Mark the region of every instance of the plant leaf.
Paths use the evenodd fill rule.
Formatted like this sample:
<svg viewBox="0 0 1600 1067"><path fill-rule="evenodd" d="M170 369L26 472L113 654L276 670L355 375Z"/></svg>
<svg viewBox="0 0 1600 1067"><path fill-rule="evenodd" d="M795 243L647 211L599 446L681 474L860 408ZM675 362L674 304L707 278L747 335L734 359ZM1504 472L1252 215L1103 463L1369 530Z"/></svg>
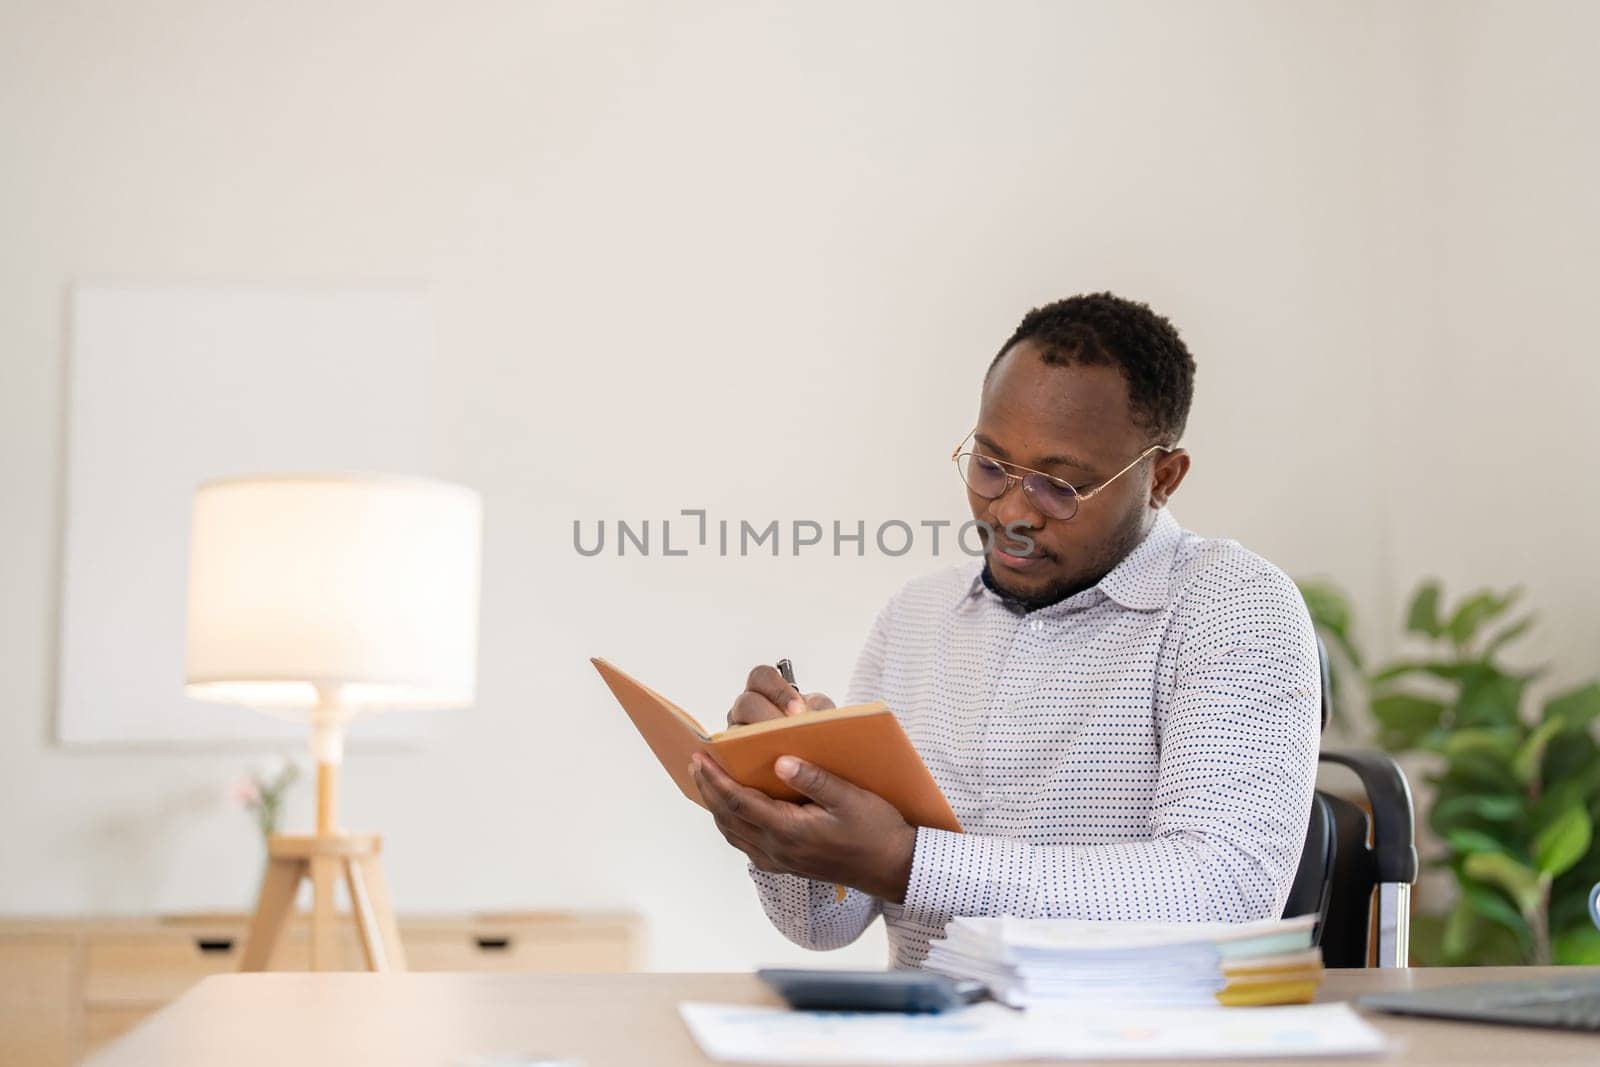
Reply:
<svg viewBox="0 0 1600 1067"><path fill-rule="evenodd" d="M1503 822L1515 820L1524 813L1524 805L1519 797L1507 795L1465 794L1437 800L1432 809L1434 819L1448 821L1463 815L1470 815L1490 821Z"/></svg>
<svg viewBox="0 0 1600 1067"><path fill-rule="evenodd" d="M1555 964L1590 965L1600 964L1600 930L1587 922L1552 937L1552 953Z"/></svg>
<svg viewBox="0 0 1600 1067"><path fill-rule="evenodd" d="M1454 722L1461 726L1518 726L1521 722L1519 711L1528 677L1505 673L1487 664L1477 664L1479 668L1464 675L1454 709Z"/></svg>
<svg viewBox="0 0 1600 1067"><path fill-rule="evenodd" d="M1546 748L1541 775L1541 797L1536 807L1536 825L1541 825L1561 809L1574 804L1586 803L1589 797L1600 789L1600 748L1588 733L1569 732L1563 735L1560 742ZM1545 803L1559 795L1560 801L1554 805Z"/></svg>
<svg viewBox="0 0 1600 1067"><path fill-rule="evenodd" d="M1472 878L1498 886L1508 894L1525 917L1538 910L1541 895L1539 874L1505 853L1484 853L1470 854L1463 863L1463 870Z"/></svg>
<svg viewBox="0 0 1600 1067"><path fill-rule="evenodd" d="M1550 878L1560 875L1578 863L1586 854L1592 839L1593 825L1588 811L1584 807L1575 806L1568 808L1537 834L1534 844L1534 852L1538 870Z"/></svg>
<svg viewBox="0 0 1600 1067"><path fill-rule="evenodd" d="M1476 662L1462 663L1441 660L1435 661L1408 660L1396 662L1373 673L1369 680L1371 685L1377 686L1409 674L1422 673L1448 681L1459 681L1470 673L1481 669L1482 665Z"/></svg>
<svg viewBox="0 0 1600 1067"><path fill-rule="evenodd" d="M1476 727L1458 729L1444 737L1437 750L1453 761L1472 754L1482 754L1503 762L1509 763L1519 748L1520 738L1515 729L1503 727Z"/></svg>
<svg viewBox="0 0 1600 1067"><path fill-rule="evenodd" d="M1445 916L1419 912L1412 916L1410 931L1410 965L1415 966L1445 966L1442 944Z"/></svg>
<svg viewBox="0 0 1600 1067"><path fill-rule="evenodd" d="M1371 712L1380 725L1380 743L1392 751L1401 751L1415 747L1424 734L1438 725L1446 706L1441 702L1403 693L1397 693L1374 698L1371 703Z"/></svg>
<svg viewBox="0 0 1600 1067"><path fill-rule="evenodd" d="M1553 881L1549 910L1550 928L1552 932L1568 929L1573 926L1593 926L1587 901L1594 884L1600 883L1600 850L1592 840L1589 852L1580 862ZM1591 810L1591 818L1596 826L1600 827L1599 811ZM1596 841L1600 841L1600 831L1596 831Z"/></svg>
<svg viewBox="0 0 1600 1067"><path fill-rule="evenodd" d="M1465 599L1443 626L1445 633L1458 648L1469 644L1483 624L1506 611L1520 595L1520 589L1513 589L1500 596L1491 591L1483 591Z"/></svg>
<svg viewBox="0 0 1600 1067"><path fill-rule="evenodd" d="M1452 832L1468 830L1484 834L1500 843L1502 850L1514 855L1523 855L1526 851L1526 835L1524 829L1528 821L1523 798L1511 795L1499 796L1485 794L1479 789L1464 789L1453 782L1435 791L1435 801L1427 811L1427 823L1441 840L1447 839Z"/></svg>
<svg viewBox="0 0 1600 1067"><path fill-rule="evenodd" d="M1568 724L1562 717L1545 720L1525 739L1512 760L1512 769L1518 781L1526 785L1538 779L1545 751L1552 738L1568 728Z"/></svg>
<svg viewBox="0 0 1600 1067"><path fill-rule="evenodd" d="M1447 836L1447 843L1454 852L1465 855L1484 853L1509 853L1507 846L1484 832L1472 829L1461 829L1450 832Z"/></svg>
<svg viewBox="0 0 1600 1067"><path fill-rule="evenodd" d="M1447 961L1455 962L1465 958L1470 951L1477 931L1478 919L1476 911L1464 897L1458 901L1445 920L1441 942L1441 949Z"/></svg>
<svg viewBox="0 0 1600 1067"><path fill-rule="evenodd" d="M1542 715L1542 720L1561 719L1574 729L1586 731L1593 720L1600 716L1600 681L1596 681L1551 698L1546 702Z"/></svg>
<svg viewBox="0 0 1600 1067"><path fill-rule="evenodd" d="M1441 595L1441 584L1435 579L1428 579L1417 589L1408 607L1406 626L1407 631L1433 638L1442 637L1442 626L1439 615L1439 607Z"/></svg>
<svg viewBox="0 0 1600 1067"><path fill-rule="evenodd" d="M1521 788L1509 768L1509 757L1481 750L1470 750L1463 752L1451 759L1445 773L1436 782L1442 787L1447 786L1458 787L1463 792L1515 792Z"/></svg>
<svg viewBox="0 0 1600 1067"><path fill-rule="evenodd" d="M1517 934L1518 938L1524 940L1530 939L1527 921L1505 897L1490 887L1465 881L1461 886L1462 898L1480 915L1503 926Z"/></svg>
<svg viewBox="0 0 1600 1067"><path fill-rule="evenodd" d="M1518 639L1530 629L1536 621L1536 616L1527 616L1518 621L1511 624L1498 633L1484 646L1481 656L1484 660L1490 660L1506 646Z"/></svg>
<svg viewBox="0 0 1600 1067"><path fill-rule="evenodd" d="M1584 809L1589 807L1590 793L1594 790L1596 783L1588 778L1570 778L1562 780L1547 782L1542 794L1530 813L1528 824L1531 833L1535 836L1548 830L1562 819L1573 809Z"/></svg>

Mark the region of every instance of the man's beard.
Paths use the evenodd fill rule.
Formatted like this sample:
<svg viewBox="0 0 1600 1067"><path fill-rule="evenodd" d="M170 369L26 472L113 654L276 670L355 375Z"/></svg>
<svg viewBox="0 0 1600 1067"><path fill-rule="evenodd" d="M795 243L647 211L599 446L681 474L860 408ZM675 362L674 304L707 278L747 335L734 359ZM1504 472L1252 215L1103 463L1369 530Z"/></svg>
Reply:
<svg viewBox="0 0 1600 1067"><path fill-rule="evenodd" d="M1141 511L1134 511L1118 532L1113 543L1087 566L1087 574L1061 578L1038 590L1026 592L1011 589L995 573L986 554L981 578L987 587L1019 610L1029 612L1054 605L1096 585L1142 541L1147 532L1143 527Z"/></svg>
<svg viewBox="0 0 1600 1067"><path fill-rule="evenodd" d="M990 563L986 558L983 566L982 579L985 585L1015 609L1026 613L1054 605L1095 584L1098 578L1085 582L1067 579L1052 583L1041 590L1025 593L1010 588L995 575Z"/></svg>

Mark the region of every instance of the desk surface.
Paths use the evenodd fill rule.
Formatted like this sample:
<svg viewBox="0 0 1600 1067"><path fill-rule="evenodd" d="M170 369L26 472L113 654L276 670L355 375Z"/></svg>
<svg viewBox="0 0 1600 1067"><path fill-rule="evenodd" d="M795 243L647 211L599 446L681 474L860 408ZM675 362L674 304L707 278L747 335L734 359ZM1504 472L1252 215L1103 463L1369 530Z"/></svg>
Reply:
<svg viewBox="0 0 1600 1067"><path fill-rule="evenodd" d="M464 1067L512 1055L569 1057L589 1067L647 1064L672 1067L708 1064L682 1023L675 1007L683 999L736 1003L777 1003L751 974L635 974L567 975L507 973L463 974L416 973L395 975L266 973L213 976L88 1062L93 1067L192 1067L227 1064L231 1067L321 1067L334 1064L441 1065ZM1427 1020L1373 1013L1372 1023L1402 1043L1395 1058L1370 1062L1409 1064L1594 1064L1600 1061L1600 1035ZM1544 976L1566 969L1439 968L1329 972L1320 1000L1344 1000L1367 992Z"/></svg>

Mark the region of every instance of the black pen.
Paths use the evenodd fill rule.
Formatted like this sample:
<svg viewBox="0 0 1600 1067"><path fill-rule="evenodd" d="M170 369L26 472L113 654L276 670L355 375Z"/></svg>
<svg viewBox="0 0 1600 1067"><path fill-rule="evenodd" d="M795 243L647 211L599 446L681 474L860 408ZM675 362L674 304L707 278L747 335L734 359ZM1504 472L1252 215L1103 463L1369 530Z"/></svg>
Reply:
<svg viewBox="0 0 1600 1067"><path fill-rule="evenodd" d="M791 662L789 659L785 658L777 662L776 667L784 681L793 687L798 693L800 690L796 681Z"/></svg>

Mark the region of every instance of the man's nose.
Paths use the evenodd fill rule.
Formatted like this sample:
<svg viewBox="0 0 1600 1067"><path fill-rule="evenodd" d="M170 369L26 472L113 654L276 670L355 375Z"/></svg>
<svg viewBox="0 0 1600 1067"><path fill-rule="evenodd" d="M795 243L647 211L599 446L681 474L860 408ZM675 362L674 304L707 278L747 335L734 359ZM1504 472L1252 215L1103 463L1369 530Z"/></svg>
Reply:
<svg viewBox="0 0 1600 1067"><path fill-rule="evenodd" d="M1005 493L992 504L991 511L1002 527L1009 528L1037 528L1043 525L1044 517L1035 507L1019 482L1012 482Z"/></svg>

